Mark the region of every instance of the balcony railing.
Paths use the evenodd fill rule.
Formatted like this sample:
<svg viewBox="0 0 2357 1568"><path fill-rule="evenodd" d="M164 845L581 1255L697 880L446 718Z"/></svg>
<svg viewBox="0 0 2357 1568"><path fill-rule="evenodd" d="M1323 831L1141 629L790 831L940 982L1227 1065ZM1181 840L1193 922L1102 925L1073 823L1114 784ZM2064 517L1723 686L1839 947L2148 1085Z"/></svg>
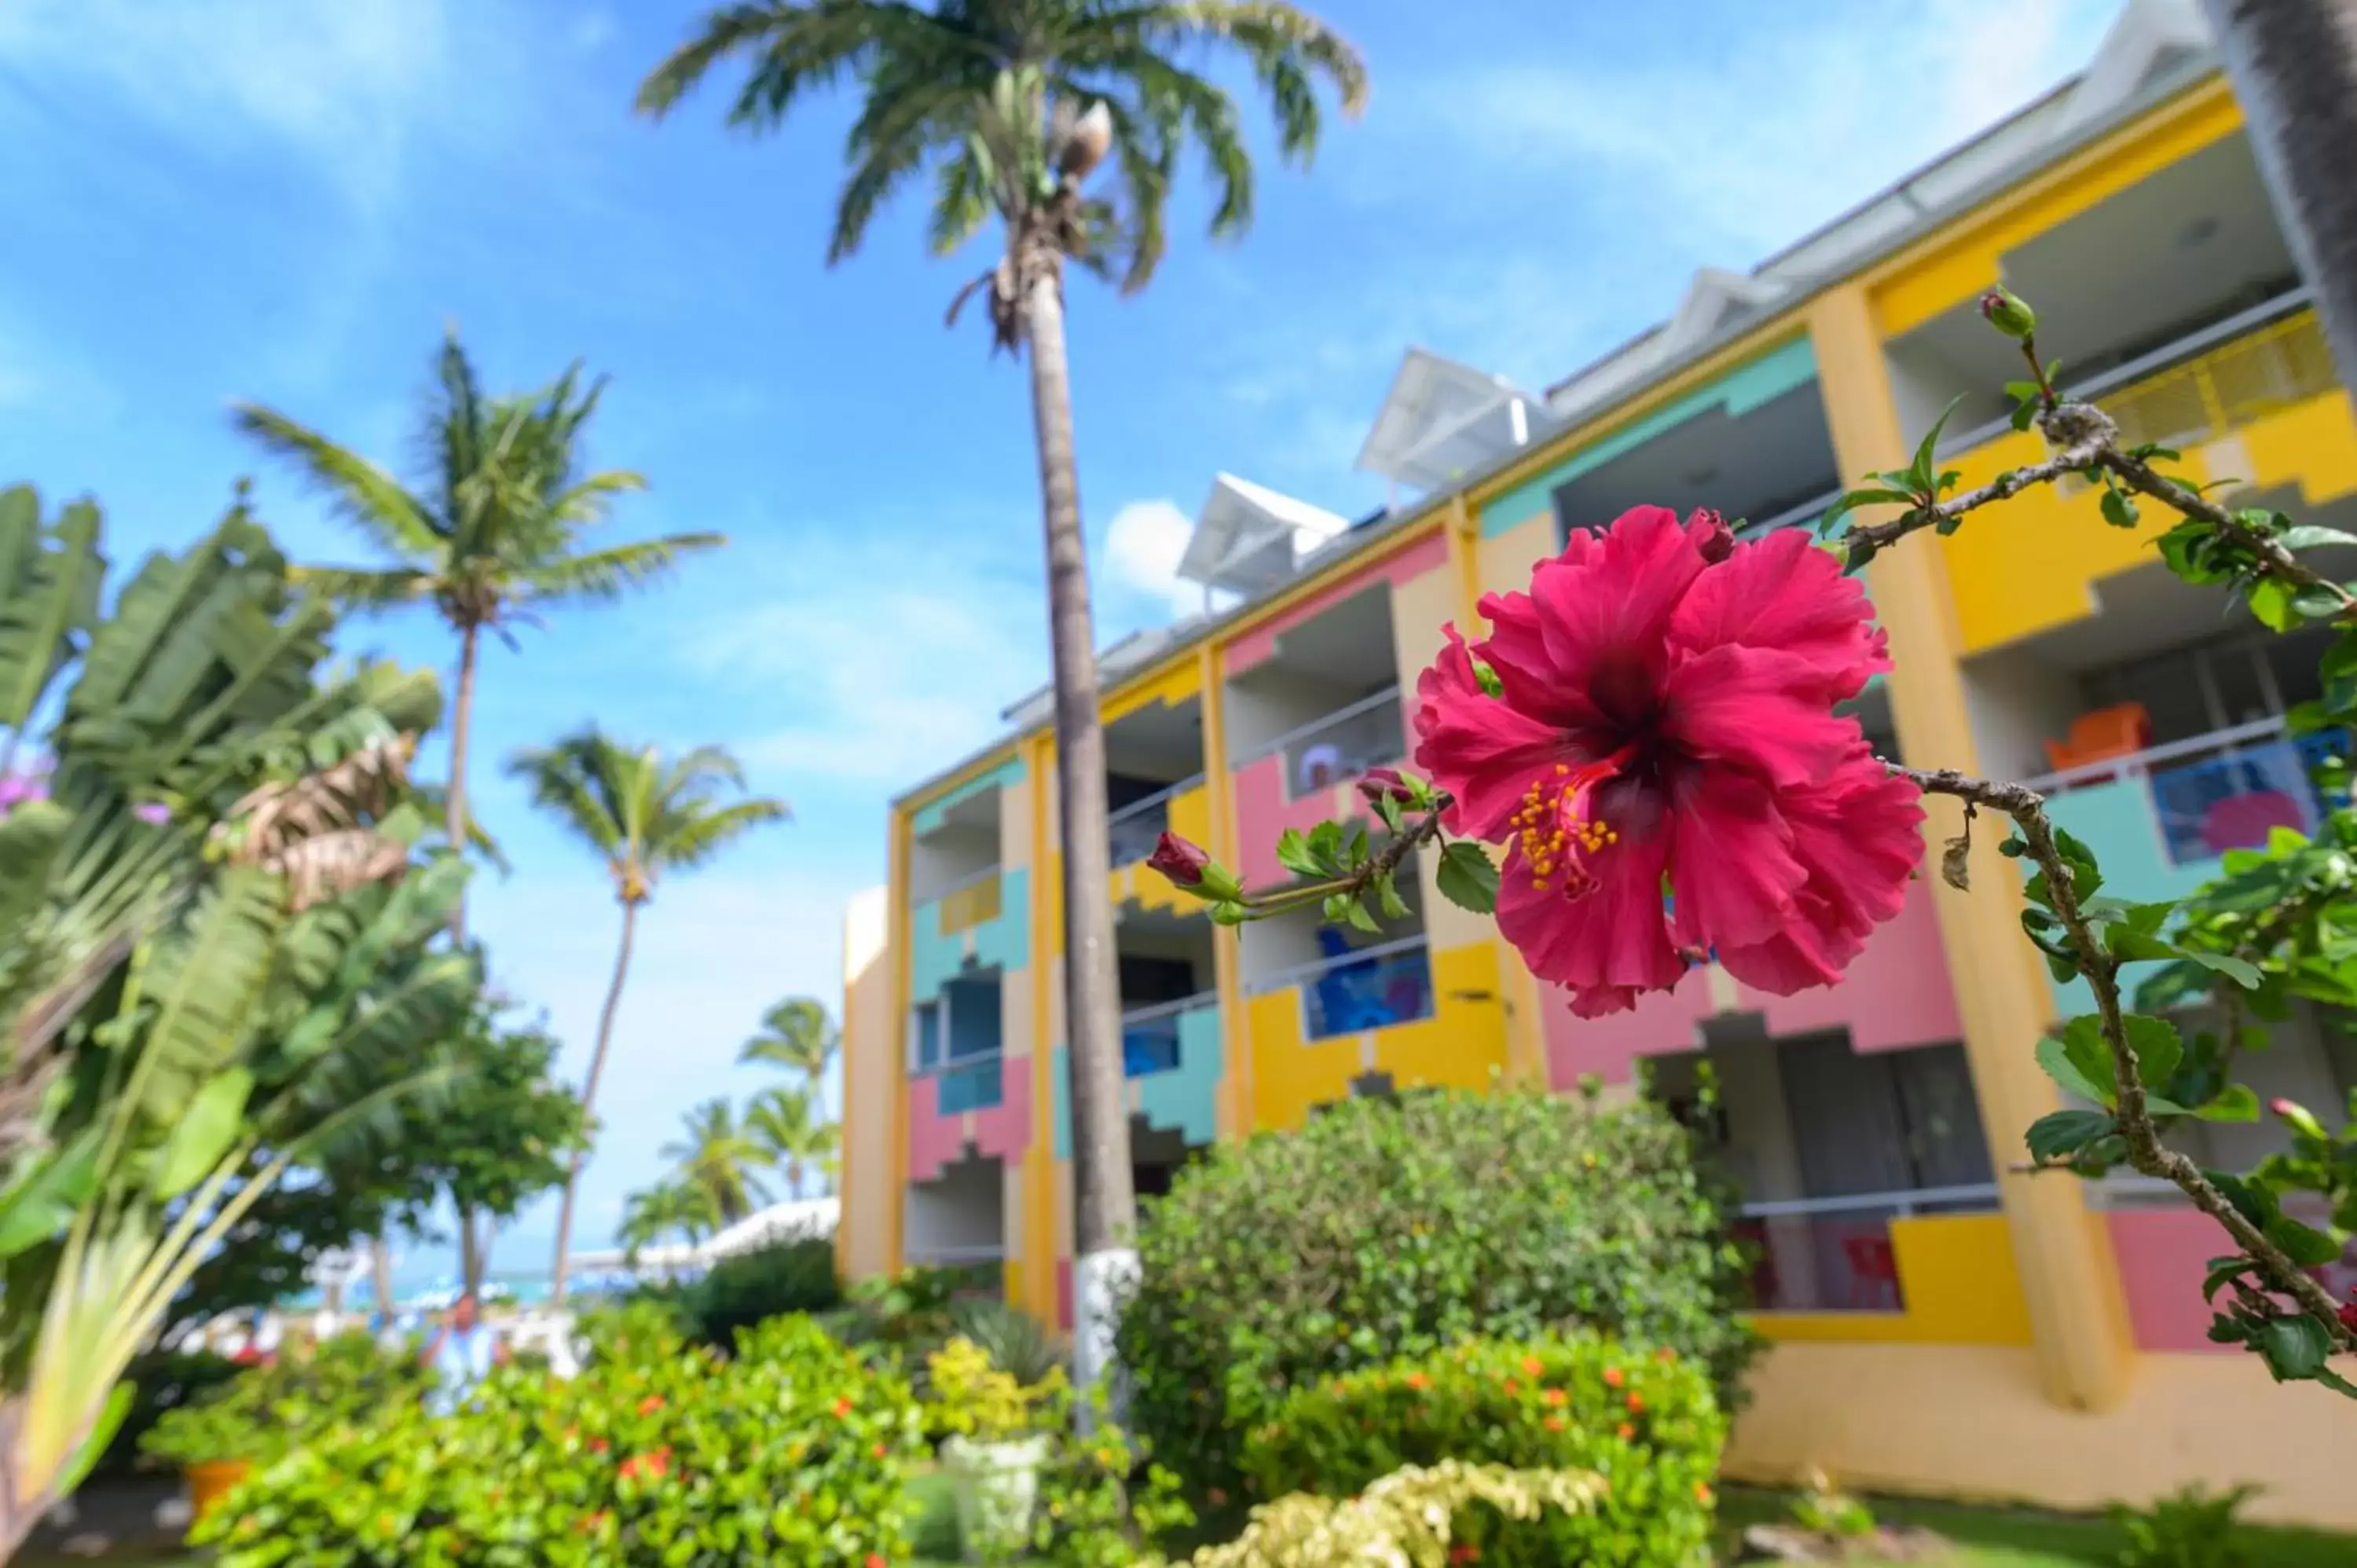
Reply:
<svg viewBox="0 0 2357 1568"><path fill-rule="evenodd" d="M1998 1188L1993 1184L1975 1184L1826 1198L1767 1201L1747 1204L1730 1230L1755 1249L1751 1294L1759 1310L1900 1312L1905 1305L1890 1231L1891 1220L1921 1215L1982 1213L1998 1208Z"/></svg>
<svg viewBox="0 0 2357 1568"><path fill-rule="evenodd" d="M936 1079L936 1110L940 1114L949 1115L997 1107L1003 1101L1003 1058L998 1052L953 1059L926 1069L926 1074Z"/></svg>
<svg viewBox="0 0 2357 1568"><path fill-rule="evenodd" d="M1258 993L1298 986L1302 997L1304 1038L1312 1040L1382 1028L1431 1017L1435 1005L1427 937L1419 935L1335 955L1265 977L1251 987Z"/></svg>
<svg viewBox="0 0 2357 1568"><path fill-rule="evenodd" d="M1111 812L1108 819L1112 866L1116 869L1146 859L1152 852L1161 833L1169 827L1169 806L1174 798L1201 784L1203 777L1200 772Z"/></svg>
<svg viewBox="0 0 2357 1568"><path fill-rule="evenodd" d="M1282 755L1286 800L1291 800L1356 779L1372 768L1399 760L1406 754L1399 686L1394 685L1328 714L1254 748L1238 760L1239 767L1274 754Z"/></svg>
<svg viewBox="0 0 2357 1568"><path fill-rule="evenodd" d="M1218 1005L1215 993L1200 993L1194 996L1126 1011L1123 1015L1123 1050L1125 1077L1137 1079L1176 1069L1180 1060L1180 1020L1186 1014Z"/></svg>
<svg viewBox="0 0 2357 1568"><path fill-rule="evenodd" d="M2326 757L2349 755L2349 738L2342 731L2288 736L2280 718L2268 718L2117 757L2091 762L2029 781L2029 787L2052 797L2111 784L2139 788L2145 794L2169 865L2188 865L2213 859L2231 849L2261 847L2278 825L2312 834L2323 813L2345 802L2319 793L2310 771Z"/></svg>
<svg viewBox="0 0 2357 1568"><path fill-rule="evenodd" d="M994 865L963 878L935 895L940 931L943 936L953 935L997 918L1002 912L1002 887L1000 868Z"/></svg>

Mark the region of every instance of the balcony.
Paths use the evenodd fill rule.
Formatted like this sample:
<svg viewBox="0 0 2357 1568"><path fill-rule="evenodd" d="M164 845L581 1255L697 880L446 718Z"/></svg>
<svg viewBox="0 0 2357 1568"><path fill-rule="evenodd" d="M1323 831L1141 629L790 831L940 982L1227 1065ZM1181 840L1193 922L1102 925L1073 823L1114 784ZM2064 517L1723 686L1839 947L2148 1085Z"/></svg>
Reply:
<svg viewBox="0 0 2357 1568"><path fill-rule="evenodd" d="M1217 995L1206 993L1174 1001L1125 1010L1122 1018L1125 1075L1134 1080L1176 1071L1181 1067L1188 1040L1201 1037L1206 1023L1213 1044L1217 1044Z"/></svg>
<svg viewBox="0 0 2357 1568"><path fill-rule="evenodd" d="M1751 1294L1755 1309L1765 1312L1811 1312L1903 1313L1908 1306L1898 1247L1893 1224L1922 1216L1985 1214L1998 1210L1998 1188L1985 1183L1846 1197L1747 1203L1729 1230L1752 1251Z"/></svg>
<svg viewBox="0 0 2357 1568"><path fill-rule="evenodd" d="M1028 1144L1031 1117L1026 1056L1008 1054L1004 1034L1001 976L995 972L958 974L942 981L938 996L912 1006L909 1022L908 1077L909 1148L912 1180L927 1180L970 1152L986 1157L1012 1157Z"/></svg>
<svg viewBox="0 0 2357 1568"><path fill-rule="evenodd" d="M2324 798L2311 781L2311 768L2326 757L2350 754L2346 733L2289 736L2279 718L2267 718L2087 763L2028 782L2049 798L2049 817L2094 849L2109 895L2138 903L2183 897L2219 873L2221 857L2229 850L2263 847L2276 827L2312 834L2323 812L2343 802Z"/></svg>
<svg viewBox="0 0 2357 1568"><path fill-rule="evenodd" d="M1341 813L1374 822L1373 813L1344 788L1373 768L1400 763L1407 753L1400 688L1394 682L1318 715L1265 742L1241 759L1235 776L1241 872L1249 885L1277 881L1288 875L1275 859L1275 844L1286 829L1308 830Z"/></svg>
<svg viewBox="0 0 2357 1568"><path fill-rule="evenodd" d="M1003 884L999 868L993 865L944 890L934 902L937 912L936 928L944 938L977 928L999 918L1003 912Z"/></svg>
<svg viewBox="0 0 2357 1568"><path fill-rule="evenodd" d="M992 864L944 883L931 897L913 903L910 914L911 997L920 1002L938 996L943 985L957 976L982 970L1013 970L1024 966L1028 954L1027 907L1028 879L1021 871L1005 871Z"/></svg>
<svg viewBox="0 0 2357 1568"><path fill-rule="evenodd" d="M1427 939L1421 934L1352 949L1334 927L1319 929L1329 954L1317 962L1280 975L1275 983L1297 988L1301 998L1303 1039L1314 1041L1389 1028L1433 1016L1434 990Z"/></svg>

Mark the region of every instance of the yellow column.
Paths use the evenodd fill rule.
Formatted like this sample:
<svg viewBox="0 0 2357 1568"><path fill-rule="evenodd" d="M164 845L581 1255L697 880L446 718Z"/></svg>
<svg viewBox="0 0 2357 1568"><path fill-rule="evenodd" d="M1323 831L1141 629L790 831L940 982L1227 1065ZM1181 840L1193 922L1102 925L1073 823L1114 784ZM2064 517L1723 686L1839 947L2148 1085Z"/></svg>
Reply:
<svg viewBox="0 0 2357 1568"><path fill-rule="evenodd" d="M885 1069L889 1115L889 1167L884 1174L888 1190L885 1261L888 1272L896 1273L902 1268L909 1164L909 1087L907 1078L909 1044L905 1036L909 1015L912 958L909 897L910 821L905 811L895 810L890 813L888 875L887 960L892 967L889 989L891 1014L887 1034L888 1061ZM849 1102L847 1057L845 1104Z"/></svg>
<svg viewBox="0 0 2357 1568"><path fill-rule="evenodd" d="M1242 994L1239 928L1214 926L1214 979L1221 1021L1225 1092L1219 1107L1219 1134L1225 1139L1240 1139L1252 1133L1250 1029ZM1200 702L1203 733L1203 766L1208 797L1211 843L1204 846L1215 860L1232 868L1239 857L1225 727L1223 649L1208 639L1200 651Z"/></svg>
<svg viewBox="0 0 2357 1568"><path fill-rule="evenodd" d="M1517 949L1500 937L1494 940L1506 1028L1506 1079L1513 1083L1545 1087L1548 1078L1538 984ZM1479 519L1461 492L1452 498L1446 532L1450 562L1458 585L1457 625L1469 641L1480 635L1486 626L1478 606L1487 585L1483 583ZM1524 582L1497 585L1501 591L1528 588Z"/></svg>
<svg viewBox="0 0 2357 1568"><path fill-rule="evenodd" d="M1049 891L1061 884L1053 861L1048 786L1054 764L1052 742L1045 733L1025 744L1031 818L1030 975L1033 987L1031 1057L1034 1108L1032 1139L1024 1155L1021 1258L1010 1261L1009 1276L1021 1280L1020 1304L1040 1320L1053 1322L1056 1311L1055 1162L1051 987L1056 933L1060 923Z"/></svg>
<svg viewBox="0 0 2357 1568"><path fill-rule="evenodd" d="M2135 1357L2124 1295L2107 1232L2074 1179L2014 1174L2027 1157L2022 1133L2035 1119L2060 1107L2059 1091L2034 1062L2033 1047L2051 1021L2051 1003L2042 967L2020 929L2021 891L2008 863L1994 853L2004 825L1983 815L1975 845L1973 892L1936 887L1936 909L1974 1078L2035 1335L2040 1372L2050 1399L2061 1406L2100 1412L2126 1395ZM1890 699L1901 745L1915 764L1978 771L1960 667L1960 644L1943 553L1924 536L1885 553L1869 568L1869 586L1893 656ZM1861 285L1850 284L1822 295L1809 308L1811 334L1835 456L1845 478L1906 465L1911 446L1898 421L1873 304ZM1936 843L1958 832L1961 807L1951 800L1927 799L1927 837Z"/></svg>

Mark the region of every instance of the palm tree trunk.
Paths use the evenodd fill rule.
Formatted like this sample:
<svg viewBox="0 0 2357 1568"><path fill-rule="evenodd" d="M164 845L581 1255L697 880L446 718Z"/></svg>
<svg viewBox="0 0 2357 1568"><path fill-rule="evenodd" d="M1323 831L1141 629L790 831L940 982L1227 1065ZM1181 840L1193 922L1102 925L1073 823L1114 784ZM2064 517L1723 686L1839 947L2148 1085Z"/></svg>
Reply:
<svg viewBox="0 0 2357 1568"><path fill-rule="evenodd" d="M638 904L626 898L623 903L622 930L614 971L601 1013L597 1035L581 1098L585 1117L592 1110L611 1041L612 1031L631 955ZM561 1202L556 1235L551 1290L552 1304L561 1306L565 1299L570 1244L579 1176L588 1153L585 1146L573 1151Z"/></svg>
<svg viewBox="0 0 2357 1568"><path fill-rule="evenodd" d="M2295 262L2311 291L2333 360L2343 384L2357 384L2357 0L2205 0L2205 10L2246 122L2254 152Z"/></svg>
<svg viewBox="0 0 2357 1568"><path fill-rule="evenodd" d="M371 1266L376 1309L382 1314L389 1325L394 1309L394 1287L392 1254L389 1240L381 1236L371 1240Z"/></svg>
<svg viewBox="0 0 2357 1568"><path fill-rule="evenodd" d="M1075 1359L1079 1380L1087 1387L1112 1365L1111 1297L1135 1261L1129 1245L1135 1219L1125 1083L1119 1050L1119 1002L1111 898L1107 788L1086 555L1078 493L1069 370L1060 277L1052 267L1039 267L1028 282L1023 303L1041 484L1050 624L1065 918L1065 993L1075 1193Z"/></svg>
<svg viewBox="0 0 2357 1568"><path fill-rule="evenodd" d="M470 624L462 628L461 650L453 714L451 755L446 800L446 829L453 853L464 856L468 849L469 819L466 793L466 767L471 731L479 649L479 628ZM455 940L463 944L466 930L463 890L453 912L451 929Z"/></svg>

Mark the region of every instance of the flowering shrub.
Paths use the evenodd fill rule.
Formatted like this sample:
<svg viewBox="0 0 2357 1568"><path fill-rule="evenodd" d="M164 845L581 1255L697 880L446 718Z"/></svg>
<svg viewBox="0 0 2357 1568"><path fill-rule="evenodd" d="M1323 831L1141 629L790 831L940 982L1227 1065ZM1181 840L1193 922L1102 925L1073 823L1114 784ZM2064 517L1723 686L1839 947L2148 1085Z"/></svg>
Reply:
<svg viewBox="0 0 2357 1568"><path fill-rule="evenodd" d="M1247 1436L1243 1465L1259 1496L1275 1497L1291 1490L1346 1496L1404 1466L1429 1466L1452 1458L1523 1469L1593 1473L1603 1487L1591 1509L1525 1522L1490 1513L1460 1523L1460 1536L1490 1563L1579 1563L1604 1568L1678 1568L1708 1558L1715 1513L1712 1487L1727 1427L1704 1369L1667 1350L1651 1351L1580 1334L1528 1344L1482 1340L1356 1372L1298 1390Z"/></svg>
<svg viewBox="0 0 2357 1568"><path fill-rule="evenodd" d="M1016 1440L1030 1434L1060 1412L1066 1382L1061 1368L1053 1368L1042 1382L1026 1387L1008 1372L996 1368L987 1351L961 1336L929 1356L930 1387L926 1402L928 1430L987 1444Z"/></svg>
<svg viewBox="0 0 2357 1568"><path fill-rule="evenodd" d="M1743 1283L1741 1260L1724 1236L1721 1207L1694 1163L1689 1136L1657 1107L1642 1102L1610 1109L1530 1090L1488 1094L1448 1090L1384 1101L1352 1099L1297 1129L1219 1146L1178 1175L1170 1193L1144 1216L1137 1237L1142 1271L1118 1324L1119 1354L1131 1377L1130 1419L1206 1502L1242 1495L1241 1441L1302 1385L1478 1337L1534 1341L1577 1326L1675 1349L1730 1402L1755 1341L1737 1317Z"/></svg>
<svg viewBox="0 0 2357 1568"><path fill-rule="evenodd" d="M423 1397L431 1378L414 1355L383 1349L367 1334L351 1332L310 1346L292 1345L273 1362L247 1368L163 1412L139 1442L141 1454L152 1461L175 1466L240 1460L264 1465L340 1425L373 1420L383 1411L413 1404Z"/></svg>
<svg viewBox="0 0 2357 1568"><path fill-rule="evenodd" d="M436 1420L413 1402L335 1429L256 1474L199 1529L223 1568L500 1568L505 1565L802 1564L873 1568L902 1552L908 1518L907 1465L922 1451L917 1411L903 1382L871 1370L806 1318L776 1319L741 1336L734 1360L704 1348L596 1359L570 1381L506 1369L487 1380L479 1401L454 1416Z"/></svg>
<svg viewBox="0 0 2357 1568"><path fill-rule="evenodd" d="M1088 1401L1092 1417L1085 1432L1072 1419L1079 1402L1066 1386L1053 1394L1052 1441L1039 1477L1039 1505L1034 1516L1032 1546L1038 1562L1054 1568L1131 1568L1161 1561L1156 1542L1195 1523L1197 1515L1181 1495L1179 1479L1172 1471L1149 1460L1143 1447L1111 1420L1102 1387L1091 1391Z"/></svg>
<svg viewBox="0 0 2357 1568"><path fill-rule="evenodd" d="M1322 1568L1343 1563L1381 1563L1431 1568L1488 1561L1473 1541L1455 1538L1458 1521L1484 1517L1515 1523L1535 1523L1554 1513L1573 1518L1595 1505L1601 1490L1598 1478L1563 1471L1513 1469L1445 1460L1429 1468L1406 1468L1376 1481L1359 1496L1340 1499L1298 1493L1256 1509L1244 1533L1233 1542L1202 1549L1191 1560L1194 1568Z"/></svg>

